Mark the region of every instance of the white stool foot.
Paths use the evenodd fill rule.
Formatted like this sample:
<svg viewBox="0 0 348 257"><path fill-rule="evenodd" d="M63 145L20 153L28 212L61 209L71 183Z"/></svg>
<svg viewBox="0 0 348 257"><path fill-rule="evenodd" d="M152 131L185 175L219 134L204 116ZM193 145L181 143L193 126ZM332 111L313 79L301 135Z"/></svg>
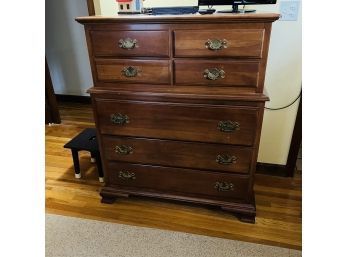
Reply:
<svg viewBox="0 0 348 257"><path fill-rule="evenodd" d="M81 173L77 174L75 172L75 178L80 179L81 177Z"/></svg>
<svg viewBox="0 0 348 257"><path fill-rule="evenodd" d="M104 178L103 177L99 177L99 182L103 183L104 182Z"/></svg>
<svg viewBox="0 0 348 257"><path fill-rule="evenodd" d="M95 163L96 161L96 159L95 158L91 158L90 161L91 163Z"/></svg>

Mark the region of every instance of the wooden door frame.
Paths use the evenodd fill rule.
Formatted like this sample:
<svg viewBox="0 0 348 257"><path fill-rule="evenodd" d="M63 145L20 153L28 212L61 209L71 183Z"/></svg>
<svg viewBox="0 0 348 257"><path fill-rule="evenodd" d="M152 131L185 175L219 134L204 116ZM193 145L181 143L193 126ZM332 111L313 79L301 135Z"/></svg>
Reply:
<svg viewBox="0 0 348 257"><path fill-rule="evenodd" d="M57 124L61 123L61 120L58 108L57 100L55 95L51 77L50 74L49 68L46 57L45 58L45 110L45 123L57 123ZM94 16L95 14L94 0L87 0L87 7L89 16Z"/></svg>
<svg viewBox="0 0 348 257"><path fill-rule="evenodd" d="M46 57L45 60L45 122L46 124L51 123L61 124L61 120L58 108L56 97L55 95L51 77L50 74L49 68Z"/></svg>
<svg viewBox="0 0 348 257"><path fill-rule="evenodd" d="M293 177L295 173L296 164L298 155L302 140L302 96L301 96L298 108L294 127L293 131L289 150L286 164L284 165L268 163L262 163L258 162L257 164L256 171L257 173L275 176Z"/></svg>
<svg viewBox="0 0 348 257"><path fill-rule="evenodd" d="M299 152L302 140L302 96L301 96L299 105L298 107L296 119L293 132L289 151L287 161L285 168L285 170L286 176L293 177L295 172L296 164L298 158L298 154Z"/></svg>
<svg viewBox="0 0 348 257"><path fill-rule="evenodd" d="M93 16L95 15L95 11L94 2L93 0L87 0L87 4L88 12L89 16Z"/></svg>

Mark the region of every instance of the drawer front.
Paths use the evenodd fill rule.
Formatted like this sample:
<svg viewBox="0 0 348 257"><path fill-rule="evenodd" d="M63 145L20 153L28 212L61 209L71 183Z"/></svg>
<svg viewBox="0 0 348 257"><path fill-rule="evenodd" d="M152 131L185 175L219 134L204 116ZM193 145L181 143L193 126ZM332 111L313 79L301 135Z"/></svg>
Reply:
<svg viewBox="0 0 348 257"><path fill-rule="evenodd" d="M241 199L247 196L249 177L244 175L235 175L222 173L176 168L164 167L145 165L122 163L109 162L107 165L108 181L109 184L146 189L155 190L165 192L175 192L218 197L225 198L237 198Z"/></svg>
<svg viewBox="0 0 348 257"><path fill-rule="evenodd" d="M190 168L207 169L240 173L248 173L250 167L252 155L252 149L248 148L234 147L227 145L211 144L154 139L134 138L107 136L102 136L104 151L104 155L108 160L112 160L137 163Z"/></svg>
<svg viewBox="0 0 348 257"><path fill-rule="evenodd" d="M96 61L97 80L107 82L135 83L160 84L170 84L170 70L169 61L163 60L130 60L126 59L120 60L114 60L100 59Z"/></svg>
<svg viewBox="0 0 348 257"><path fill-rule="evenodd" d="M93 48L93 52L95 56L120 56L157 57L169 57L169 35L168 31L91 31L90 34Z"/></svg>
<svg viewBox="0 0 348 257"><path fill-rule="evenodd" d="M264 32L264 29L242 29L220 30L206 30L202 31L194 30L177 30L174 32L175 38L175 57L197 57L201 56L208 57L252 57L261 58Z"/></svg>
<svg viewBox="0 0 348 257"><path fill-rule="evenodd" d="M99 130L103 134L133 136L150 138L175 139L189 141L196 141L244 145L253 145L255 136L258 113L258 109L250 107L213 106L209 105L187 104L161 103L123 101L100 99L96 99L96 104Z"/></svg>
<svg viewBox="0 0 348 257"><path fill-rule="evenodd" d="M175 60L175 83L178 85L202 85L248 87L257 87L259 72L259 62L228 61L211 61L203 60L201 61Z"/></svg>

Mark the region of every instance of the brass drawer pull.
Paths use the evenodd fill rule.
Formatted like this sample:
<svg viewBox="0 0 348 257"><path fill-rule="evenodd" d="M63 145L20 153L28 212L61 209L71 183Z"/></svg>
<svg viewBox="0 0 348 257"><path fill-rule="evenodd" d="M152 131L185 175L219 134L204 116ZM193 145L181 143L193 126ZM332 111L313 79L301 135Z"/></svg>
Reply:
<svg viewBox="0 0 348 257"><path fill-rule="evenodd" d="M133 153L133 148L129 146L123 145L117 145L115 148L115 152L122 155L128 155Z"/></svg>
<svg viewBox="0 0 348 257"><path fill-rule="evenodd" d="M222 79L225 78L225 71L222 69L216 68L212 68L210 69L205 69L203 74L204 78L208 79L209 80L216 80L220 78Z"/></svg>
<svg viewBox="0 0 348 257"><path fill-rule="evenodd" d="M237 157L236 156L232 156L227 154L222 155L218 154L216 158L216 162L223 165L235 164L237 160Z"/></svg>
<svg viewBox="0 0 348 257"><path fill-rule="evenodd" d="M128 171L119 171L119 178L120 178L124 180L135 180L136 178L135 173L132 173Z"/></svg>
<svg viewBox="0 0 348 257"><path fill-rule="evenodd" d="M127 77L135 77L139 75L139 71L140 71L137 67L131 66L126 66L128 67L124 67L122 71L121 71L124 76Z"/></svg>
<svg viewBox="0 0 348 257"><path fill-rule="evenodd" d="M112 114L110 117L112 123L114 124L123 125L130 122L128 116L120 113L116 113L118 114Z"/></svg>
<svg viewBox="0 0 348 257"><path fill-rule="evenodd" d="M227 120L225 121L219 121L218 125L218 129L222 132L232 132L238 130L240 130L240 125L239 123L234 121Z"/></svg>
<svg viewBox="0 0 348 257"><path fill-rule="evenodd" d="M226 182L216 182L214 188L218 190L217 191L221 192L226 191L233 191L234 189L234 185L232 183Z"/></svg>
<svg viewBox="0 0 348 257"><path fill-rule="evenodd" d="M214 50L215 51L227 48L227 43L228 43L226 39L221 39L223 40L217 39L208 39L205 44L205 47L210 50Z"/></svg>
<svg viewBox="0 0 348 257"><path fill-rule="evenodd" d="M134 47L138 47L138 41L136 39L126 38L124 39L120 39L118 43L118 45L120 48L130 50L136 48Z"/></svg>

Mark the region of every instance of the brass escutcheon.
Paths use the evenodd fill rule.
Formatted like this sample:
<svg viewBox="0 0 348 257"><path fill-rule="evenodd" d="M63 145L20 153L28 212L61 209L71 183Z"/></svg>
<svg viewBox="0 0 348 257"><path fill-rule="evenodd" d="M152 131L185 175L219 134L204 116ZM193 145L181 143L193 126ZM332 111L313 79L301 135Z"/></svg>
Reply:
<svg viewBox="0 0 348 257"><path fill-rule="evenodd" d="M223 165L235 164L237 160L237 157L236 156L232 156L227 154L220 155L219 153L216 158L216 162Z"/></svg>
<svg viewBox="0 0 348 257"><path fill-rule="evenodd" d="M139 42L135 39L127 38L123 39L120 39L118 43L118 45L120 48L130 50L136 48L134 47L138 47L137 43Z"/></svg>
<svg viewBox="0 0 348 257"><path fill-rule="evenodd" d="M223 69L215 68L211 68L209 69L205 69L203 74L204 78L208 79L209 80L216 80L220 78L222 79L225 78L225 71Z"/></svg>
<svg viewBox="0 0 348 257"><path fill-rule="evenodd" d="M130 122L128 116L120 113L116 113L118 114L112 114L110 115L110 119L113 124L123 125Z"/></svg>
<svg viewBox="0 0 348 257"><path fill-rule="evenodd" d="M227 43L228 43L226 39L208 39L205 44L205 46L207 49L216 51L219 50L226 48L227 48Z"/></svg>
<svg viewBox="0 0 348 257"><path fill-rule="evenodd" d="M133 148L129 146L123 145L116 145L115 150L116 153L123 155L128 155L133 153Z"/></svg>
<svg viewBox="0 0 348 257"><path fill-rule="evenodd" d="M136 77L139 73L139 71L137 67L131 66L126 66L128 67L124 67L122 70L122 74L126 77Z"/></svg>
<svg viewBox="0 0 348 257"><path fill-rule="evenodd" d="M225 121L219 121L218 125L218 129L222 132L232 132L238 130L240 130L240 125L239 123L234 121L227 120Z"/></svg>
<svg viewBox="0 0 348 257"><path fill-rule="evenodd" d="M225 191L233 191L234 189L234 185L232 183L228 182L216 182L214 186L215 189L220 192Z"/></svg>
<svg viewBox="0 0 348 257"><path fill-rule="evenodd" d="M134 173L127 171L119 171L119 178L123 179L124 180L135 180L136 178L135 173Z"/></svg>

